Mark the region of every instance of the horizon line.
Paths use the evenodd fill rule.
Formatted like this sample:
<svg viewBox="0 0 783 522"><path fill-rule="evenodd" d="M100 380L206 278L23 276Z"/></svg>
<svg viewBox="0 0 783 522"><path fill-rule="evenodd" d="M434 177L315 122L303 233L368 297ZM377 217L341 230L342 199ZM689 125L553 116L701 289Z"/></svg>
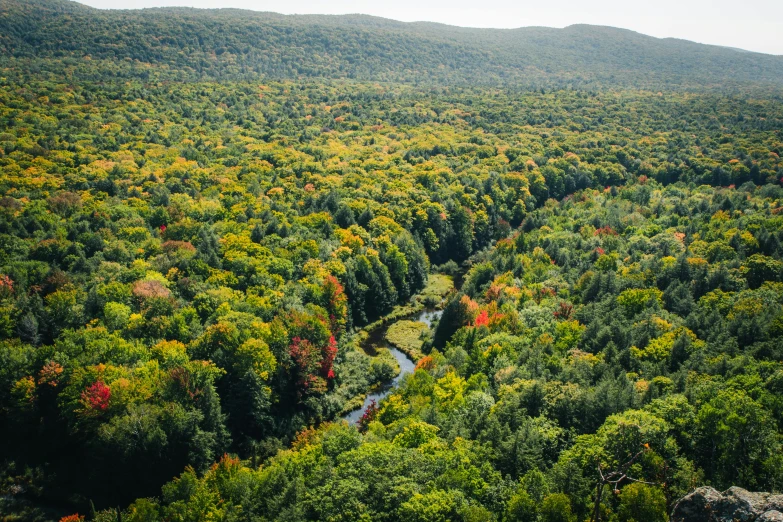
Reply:
<svg viewBox="0 0 783 522"><path fill-rule="evenodd" d="M360 16L409 25L420 24L431 24L450 28L480 31L512 31L536 28L562 30L577 26L597 27L630 32L658 40L673 40L731 50L737 52L758 54L775 57L783 57L783 54L776 54L768 52L751 50L735 46L701 42L686 38L669 36L659 37L630 28L611 25L582 22L573 23L561 26L549 25L526 25L511 27L481 27L460 25L429 20L418 20L406 21L372 14L357 12L335 13L287 13L243 7L199 7L183 5L136 7L97 7L86 4L83 0L66 0L83 7L104 11L143 11L156 10L187 9L197 11L238 11L265 14L270 14L285 17L343 17Z"/></svg>

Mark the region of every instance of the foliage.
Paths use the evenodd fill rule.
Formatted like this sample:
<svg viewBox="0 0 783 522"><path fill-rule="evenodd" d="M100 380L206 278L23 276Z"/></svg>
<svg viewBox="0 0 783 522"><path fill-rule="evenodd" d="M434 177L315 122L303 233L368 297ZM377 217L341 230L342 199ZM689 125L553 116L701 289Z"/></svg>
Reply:
<svg viewBox="0 0 783 522"><path fill-rule="evenodd" d="M626 30L598 26L574 25L561 29L533 27L512 30L468 29L437 24L409 24L363 15L331 16L294 16L234 10L219 11L166 8L153 11L102 11L62 0L6 0L0 20L0 51L18 61L34 59L44 68L68 68L69 73L90 78L141 76L174 79L210 78L223 80L258 76L281 78L326 77L432 85L455 84L592 87L607 82L625 87L665 88L760 84L781 85L783 61L778 57L677 40L661 40Z"/></svg>
<svg viewBox="0 0 783 522"><path fill-rule="evenodd" d="M423 343L422 335L430 330L426 324L407 320L400 320L391 325L386 333L386 338L389 342L404 353L413 360L417 361L422 357L421 350Z"/></svg>
<svg viewBox="0 0 783 522"><path fill-rule="evenodd" d="M732 229L749 230L758 243L772 245L765 255L777 259L781 254L778 241L757 238L781 233L777 216L766 209L778 208L779 189L767 187L741 193L734 189L659 185L649 180L610 191L588 190L530 213L530 221L546 215L546 226L520 231L482 258L489 268L471 271L465 287L471 294L454 297L444 313L456 302L460 311L452 316L453 331L442 350L434 349L394 392L369 411L361 425L363 435L340 460L340 472L317 487L358 503L350 516L374 519L426 517L463 520L482 510L510 520L586 520L598 513L602 520L666 520L673 501L705 481L721 488L737 485L759 490L776 488L781 480L775 454L780 451L781 408L777 399L780 368L777 319L783 306L783 287L771 280L754 289L742 270L743 254L701 258ZM291 459L315 459L327 449L318 438L353 427L332 425L316 431L309 444L280 455L261 471L277 478L315 480L324 476ZM617 266L610 272L596 270L596 248L617 252ZM382 500L374 489L345 481L352 474L384 481ZM595 235L584 223L610 223L616 234ZM731 217L717 222L713 216L728 201L737 206ZM403 450L435 460L409 468ZM676 208L689 217L685 224L663 228ZM285 514L301 505L279 493ZM752 316L756 318L753 333L741 326ZM437 470L424 489L419 481L433 469ZM639 191L646 191L644 206L634 202ZM369 473L359 455L375 464ZM328 517L317 507L313 517ZM616 314L619 301L627 311Z"/></svg>
<svg viewBox="0 0 783 522"><path fill-rule="evenodd" d="M685 85L733 75L748 81L743 64L753 63L759 81L775 81L780 70L775 59L701 47L713 61L691 79L653 41L597 28L565 28L553 54L520 52L531 40L524 30L513 45L501 33L406 25L365 18L327 19L180 10L102 12L53 0L0 5L0 414L3 505L40 503L43 520L96 511L95 520L148 520L586 520L597 513L605 520L663 520L672 501L699 484L780 490L783 371L783 188L780 92L755 86L724 90L677 91ZM358 427L332 421L396 371L387 351L370 357L361 350L373 327L408 317L427 306L442 306L443 314L433 327L401 320L389 327L388 338L419 362L383 400L367 409ZM636 51L628 50L585 77L572 72L590 46L599 33L602 41L642 41L656 77L628 73L628 82L669 86L660 90L622 89L608 80ZM525 64L552 71L544 80ZM547 60L558 54L567 57L557 68ZM499 88L479 87L478 74Z"/></svg>

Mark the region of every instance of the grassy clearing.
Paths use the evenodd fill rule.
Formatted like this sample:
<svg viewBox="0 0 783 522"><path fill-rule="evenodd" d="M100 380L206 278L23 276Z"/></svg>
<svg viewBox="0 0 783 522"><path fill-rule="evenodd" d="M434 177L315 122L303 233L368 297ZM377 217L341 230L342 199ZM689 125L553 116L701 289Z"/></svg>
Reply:
<svg viewBox="0 0 783 522"><path fill-rule="evenodd" d="M335 396L340 397L344 402L339 417L361 407L368 393L373 391L399 374L401 370L397 361L387 348L378 348L375 356L371 357L365 354L358 348L354 348L351 356L362 357L362 375L350 378L335 391ZM357 384L360 380L364 384L357 393ZM353 368L360 368L357 364Z"/></svg>
<svg viewBox="0 0 783 522"><path fill-rule="evenodd" d="M425 288L415 297L419 301L424 302L428 299L434 299L440 302L454 287L453 277L449 275L435 273L429 275L428 282Z"/></svg>
<svg viewBox="0 0 783 522"><path fill-rule="evenodd" d="M365 392L356 395L344 403L344 407L338 415L339 418L353 411L362 407L365 399L369 392Z"/></svg>
<svg viewBox="0 0 783 522"><path fill-rule="evenodd" d="M365 326L363 329L367 331L371 331L391 322L408 317L421 311L427 306L437 306L443 301L444 297L450 293L454 288L453 280L451 276L442 274L429 274L428 283L420 293L411 298L410 302L404 305L398 305L388 314L374 322Z"/></svg>
<svg viewBox="0 0 783 522"><path fill-rule="evenodd" d="M419 336L428 327L424 324L403 319L419 312L427 306L435 306L441 303L444 297L452 291L454 287L452 276L434 273L429 275L428 282L425 288L410 300L408 304L396 306L389 314L355 332L343 347L346 352L355 352L346 356L346 362L341 369L350 375L345 375L342 384L332 393L345 403L340 416L361 407L367 394L382 382L389 380L399 373L399 366L393 356L385 349L378 349L377 354L371 357L364 352L362 346L367 340L371 331L393 322L386 334L386 340L415 361L423 356L421 350L422 342Z"/></svg>
<svg viewBox="0 0 783 522"><path fill-rule="evenodd" d="M386 340L405 354L414 361L418 361L423 355L421 351L423 343L421 337L422 333L428 331L428 326L424 323L405 320L401 320L390 326L386 334Z"/></svg>
<svg viewBox="0 0 783 522"><path fill-rule="evenodd" d="M340 355L340 359L335 366L338 378L335 388L329 392L333 402L341 410L340 415L360 407L368 390L373 384L370 380L371 369L374 359L366 354L360 349L349 344L345 351Z"/></svg>

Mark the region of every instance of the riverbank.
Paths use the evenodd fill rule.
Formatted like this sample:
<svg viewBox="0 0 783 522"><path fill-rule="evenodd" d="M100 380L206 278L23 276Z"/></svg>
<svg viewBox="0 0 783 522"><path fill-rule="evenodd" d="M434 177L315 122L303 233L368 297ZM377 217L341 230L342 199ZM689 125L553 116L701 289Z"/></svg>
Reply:
<svg viewBox="0 0 783 522"><path fill-rule="evenodd" d="M418 353L407 346L398 348L388 341L387 331L399 321L412 322L408 319L420 317L429 329L434 317L432 313L434 308L441 306L446 296L454 290L453 277L442 274L431 274L426 287L405 305L398 305L392 312L354 333L345 345L346 350L357 351L366 356L370 356L369 370L378 377L385 373L384 363L389 361L390 355L395 362L394 373L360 393L347 400L339 416L351 422L349 417L357 411L362 412L367 402L373 399L380 400L391 387L408 371L412 371L416 360L421 357L420 344Z"/></svg>
<svg viewBox="0 0 783 522"><path fill-rule="evenodd" d="M415 370L415 362L421 355L421 343L417 351L412 345L414 339L409 339L407 343L399 343L406 346L407 354L389 342L389 330L400 324L406 325L410 324L417 325L418 332L429 331L431 322L425 324L424 319L434 314L439 317L440 310L425 309L411 316L406 316L413 320L404 320L388 323L388 326L382 326L371 332L366 338L364 348L365 352L372 351L373 355L370 368L381 366L388 369L388 360L389 356L393 357L397 367L396 374L389 372L390 378L384 379L370 388L367 393L358 395L349 401L341 413L341 418L351 423L356 423L369 405L373 402L379 402L388 395L403 377Z"/></svg>
<svg viewBox="0 0 783 522"><path fill-rule="evenodd" d="M427 307L436 308L442 305L444 299L455 287L453 276L442 274L431 274L428 279L428 283L422 291L411 298L408 304L395 306L392 312L369 324L363 327L361 331L371 332L391 322L407 318L422 311Z"/></svg>
<svg viewBox="0 0 783 522"><path fill-rule="evenodd" d="M422 336L431 329L429 324L419 320L400 320L390 325L386 332L385 339L393 346L398 349L414 362L416 362L424 356L421 350L424 343Z"/></svg>

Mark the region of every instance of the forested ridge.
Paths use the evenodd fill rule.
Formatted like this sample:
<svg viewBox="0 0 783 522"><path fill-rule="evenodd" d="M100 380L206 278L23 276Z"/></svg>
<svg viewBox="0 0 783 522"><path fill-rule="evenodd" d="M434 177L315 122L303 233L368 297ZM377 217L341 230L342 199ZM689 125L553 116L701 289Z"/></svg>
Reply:
<svg viewBox="0 0 783 522"><path fill-rule="evenodd" d="M289 17L266 13L191 10L97 11L69 1L0 2L0 512L10 520L118 521L297 520L665 522L676 500L701 485L779 492L783 486L783 217L783 109L777 58L584 26L557 30L483 31L355 17ZM433 325L400 320L388 333L417 365L379 404L371 403L355 426L340 419L400 371L389 351L366 344L373 331L427 307L443 311ZM601 42L591 62L580 63L581 37ZM623 47L626 56L604 57L605 45ZM643 54L636 73L616 77ZM667 45L686 55L671 62Z"/></svg>
<svg viewBox="0 0 783 522"><path fill-rule="evenodd" d="M430 23L407 23L361 15L333 16L301 15L291 16L230 9L210 10L171 8L136 10L96 10L68 0L4 0L0 5L0 47L7 58L34 60L35 69L62 71L100 81L112 76L161 77L172 79L248 79L260 74L275 79L316 77L424 84L540 86L594 86L602 83L633 88L723 88L753 85L783 86L783 57L753 53L673 39L657 39L627 30L579 24L562 29L535 27L507 30L462 28ZM129 62L118 68L116 60Z"/></svg>

